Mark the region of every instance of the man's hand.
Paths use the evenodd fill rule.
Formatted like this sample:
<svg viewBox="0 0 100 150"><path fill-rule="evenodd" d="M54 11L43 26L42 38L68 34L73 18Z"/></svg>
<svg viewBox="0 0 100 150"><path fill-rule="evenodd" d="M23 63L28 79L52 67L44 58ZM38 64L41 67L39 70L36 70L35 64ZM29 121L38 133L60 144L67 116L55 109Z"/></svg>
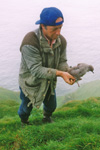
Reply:
<svg viewBox="0 0 100 150"><path fill-rule="evenodd" d="M59 71L57 70L56 72L56 76L59 76L63 78L65 82L71 85L75 83L75 78L67 72Z"/></svg>

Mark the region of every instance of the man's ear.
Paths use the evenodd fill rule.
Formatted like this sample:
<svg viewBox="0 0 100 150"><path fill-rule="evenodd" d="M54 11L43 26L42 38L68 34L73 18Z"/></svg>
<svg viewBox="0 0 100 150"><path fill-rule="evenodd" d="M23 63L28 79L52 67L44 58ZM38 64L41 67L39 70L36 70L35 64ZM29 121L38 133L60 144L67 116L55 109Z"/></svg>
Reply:
<svg viewBox="0 0 100 150"><path fill-rule="evenodd" d="M43 24L40 24L40 27L43 28Z"/></svg>
<svg viewBox="0 0 100 150"><path fill-rule="evenodd" d="M47 28L47 26L46 26L42 24L41 23L41 28L44 30L48 29Z"/></svg>

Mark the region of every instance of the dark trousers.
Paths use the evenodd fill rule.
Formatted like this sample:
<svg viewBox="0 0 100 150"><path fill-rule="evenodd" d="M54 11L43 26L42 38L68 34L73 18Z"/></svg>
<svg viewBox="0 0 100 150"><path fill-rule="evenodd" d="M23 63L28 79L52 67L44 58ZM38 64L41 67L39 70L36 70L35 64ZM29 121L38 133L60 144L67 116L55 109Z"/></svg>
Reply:
<svg viewBox="0 0 100 150"><path fill-rule="evenodd" d="M24 94L22 91L21 87L20 89L20 98L22 102L20 106L18 111L19 117L23 120L27 120L29 117L33 107L32 108L32 103L28 108L27 105L30 101ZM44 111L46 111L48 113L52 114L55 110L57 105L56 102L56 94L54 90L55 95L54 93L54 95L50 95L50 87L47 92L46 96L43 102L43 107Z"/></svg>

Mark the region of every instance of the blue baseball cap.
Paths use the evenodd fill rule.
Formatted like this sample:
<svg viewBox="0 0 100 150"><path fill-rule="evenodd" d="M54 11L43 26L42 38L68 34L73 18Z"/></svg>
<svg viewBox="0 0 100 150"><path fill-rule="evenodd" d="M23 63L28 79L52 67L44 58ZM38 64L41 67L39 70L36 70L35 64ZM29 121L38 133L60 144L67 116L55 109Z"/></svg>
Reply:
<svg viewBox="0 0 100 150"><path fill-rule="evenodd" d="M62 13L58 8L54 7L50 7L48 8L44 8L41 13L40 16L40 20L39 20L34 24L43 24L49 26L55 26L60 25L64 22L64 18ZM57 22L56 21L60 16L63 20L60 22L55 23Z"/></svg>

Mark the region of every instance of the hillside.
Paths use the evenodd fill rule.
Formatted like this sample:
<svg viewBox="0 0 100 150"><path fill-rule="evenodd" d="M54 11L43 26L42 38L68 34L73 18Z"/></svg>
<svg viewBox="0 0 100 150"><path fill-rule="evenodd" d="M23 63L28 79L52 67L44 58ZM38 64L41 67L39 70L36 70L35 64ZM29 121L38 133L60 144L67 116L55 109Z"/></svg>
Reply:
<svg viewBox="0 0 100 150"><path fill-rule="evenodd" d="M13 100L19 102L20 102L19 93L17 92L12 91L7 89L5 89L1 87L0 88L0 101L3 100Z"/></svg>
<svg viewBox="0 0 100 150"><path fill-rule="evenodd" d="M100 97L100 80L97 80L87 83L84 84L79 87L78 88L75 92L62 96L58 97L58 107L60 107L65 103L70 100L82 100L86 99L90 97Z"/></svg>
<svg viewBox="0 0 100 150"><path fill-rule="evenodd" d="M42 111L37 109L33 109L32 113L29 120L32 124L33 125L21 127L20 120L17 114L18 106L19 108L19 103L18 103L14 101L0 101L0 114L2 114L0 120L0 150L54 150L100 150L100 118L100 97L96 98L90 98L86 100L81 101L77 100L68 102L60 108L56 110L56 111L53 115L54 123L48 124L50 123L44 124L42 122Z"/></svg>
<svg viewBox="0 0 100 150"><path fill-rule="evenodd" d="M71 100L81 100L91 97L99 97L100 95L100 89L99 91L100 87L100 80L95 80L97 81L93 81L82 85L74 92L63 96L57 96L57 103L58 103L57 107L60 107L68 101ZM0 101L3 100L13 100L19 102L21 102L19 95L19 92L16 92L6 89L0 87Z"/></svg>

